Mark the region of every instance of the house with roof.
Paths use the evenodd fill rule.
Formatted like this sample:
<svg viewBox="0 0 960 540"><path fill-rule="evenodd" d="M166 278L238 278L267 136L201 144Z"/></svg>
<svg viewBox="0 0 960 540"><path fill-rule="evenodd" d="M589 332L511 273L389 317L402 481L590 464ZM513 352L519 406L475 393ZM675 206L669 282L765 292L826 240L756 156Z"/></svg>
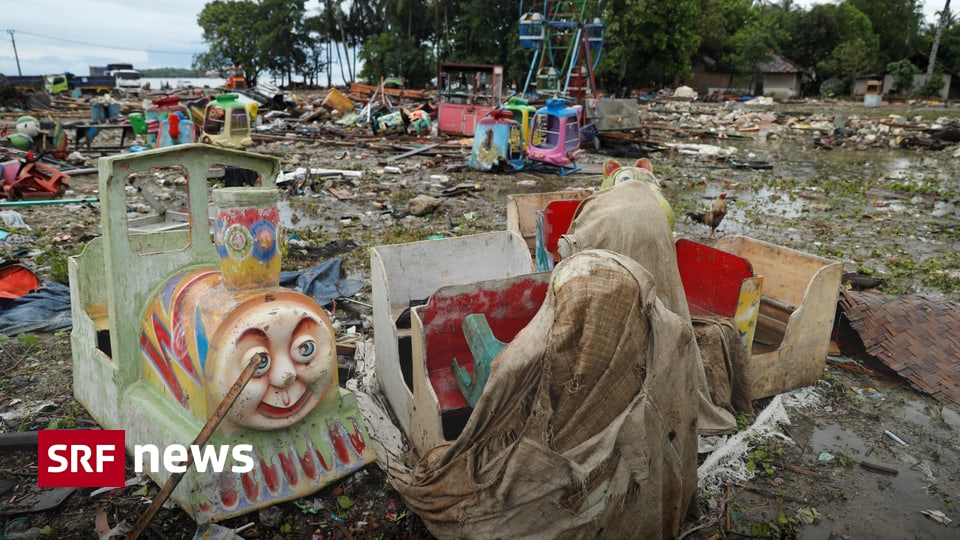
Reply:
<svg viewBox="0 0 960 540"><path fill-rule="evenodd" d="M725 68L714 59L708 56L696 56L692 58L691 67L692 77L685 84L691 87L701 96L716 94L727 94L739 95L751 93L747 85L740 84L744 78Z"/></svg>
<svg viewBox="0 0 960 540"><path fill-rule="evenodd" d="M862 96L866 89L866 84L871 81L882 81L882 94L885 96L889 94L894 95L893 90L895 83L893 75L885 71L883 72L856 77L853 92L853 96ZM917 52L907 59L920 70L913 78L912 89L899 97L909 97L920 92L927 82L926 71L929 64L929 58L926 54ZM952 84L953 80L958 77L957 73L937 61L936 66L943 76L944 84L937 97L942 100L960 100L960 84Z"/></svg>
<svg viewBox="0 0 960 540"><path fill-rule="evenodd" d="M757 64L757 71L762 76L755 95L769 96L777 99L802 98L802 91L801 86L805 79L809 77L808 71L779 54L772 51L769 60Z"/></svg>

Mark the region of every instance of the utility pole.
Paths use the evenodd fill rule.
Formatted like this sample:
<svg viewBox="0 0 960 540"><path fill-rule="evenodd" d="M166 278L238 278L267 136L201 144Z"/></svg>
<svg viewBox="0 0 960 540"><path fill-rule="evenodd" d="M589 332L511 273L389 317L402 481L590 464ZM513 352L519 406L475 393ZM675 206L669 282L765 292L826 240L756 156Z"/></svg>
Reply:
<svg viewBox="0 0 960 540"><path fill-rule="evenodd" d="M20 66L15 40L14 36L15 30L9 29L6 31L10 34L18 70L18 75L22 77L22 72Z"/></svg>

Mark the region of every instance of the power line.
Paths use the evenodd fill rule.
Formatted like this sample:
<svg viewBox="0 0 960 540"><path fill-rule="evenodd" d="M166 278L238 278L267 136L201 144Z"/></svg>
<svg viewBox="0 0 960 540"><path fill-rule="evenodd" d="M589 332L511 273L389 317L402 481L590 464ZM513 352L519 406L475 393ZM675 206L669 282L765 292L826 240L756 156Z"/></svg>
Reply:
<svg viewBox="0 0 960 540"><path fill-rule="evenodd" d="M196 51L166 51L142 48L106 45L82 41L59 37L55 37L17 30L20 34L45 39L67 43L83 45L109 49L133 51L141 51L149 53L158 54L187 55L193 55ZM12 32L10 29L8 32Z"/></svg>

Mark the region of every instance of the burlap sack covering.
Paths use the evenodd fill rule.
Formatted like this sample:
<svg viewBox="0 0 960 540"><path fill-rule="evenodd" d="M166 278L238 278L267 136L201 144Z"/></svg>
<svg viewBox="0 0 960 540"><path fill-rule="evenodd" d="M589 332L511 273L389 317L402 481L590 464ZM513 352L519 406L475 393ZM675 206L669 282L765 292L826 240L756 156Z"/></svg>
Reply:
<svg viewBox="0 0 960 540"><path fill-rule="evenodd" d="M454 442L436 447L411 469L396 461L386 463L394 485L409 507L421 517L432 534L440 538L675 538L696 492L697 410L697 372L703 373L691 324L663 304L655 277L629 257L607 251L590 250L563 260L554 270L550 290L538 314L494 360L490 378L462 434Z"/></svg>
<svg viewBox="0 0 960 540"><path fill-rule="evenodd" d="M712 401L716 405L734 413L744 413L753 414L752 404L749 397L749 382L744 375L743 367L747 360L747 352L737 328L732 319L724 317L693 317L692 322Z"/></svg>
<svg viewBox="0 0 960 540"><path fill-rule="evenodd" d="M623 254L635 260L652 275L656 284L658 296L665 306L691 325L691 319L677 264L676 249L668 221L648 182L628 181L594 193L579 206L567 234L561 237L559 244L561 260L585 249L604 249ZM704 370L698 354L695 372L697 379L697 398L699 402L699 433L707 435L733 432L736 428L736 419L729 411L713 403Z"/></svg>

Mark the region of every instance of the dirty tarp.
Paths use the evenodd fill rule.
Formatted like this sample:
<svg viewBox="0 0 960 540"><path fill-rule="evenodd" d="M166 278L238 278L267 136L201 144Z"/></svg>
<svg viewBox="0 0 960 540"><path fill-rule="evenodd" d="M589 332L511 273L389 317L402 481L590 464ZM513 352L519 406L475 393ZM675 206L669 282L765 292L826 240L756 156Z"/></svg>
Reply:
<svg viewBox="0 0 960 540"><path fill-rule="evenodd" d="M559 241L559 251L562 259L586 249L604 249L623 254L635 260L652 275L656 284L656 294L666 307L691 325L691 318L678 268L674 240L667 220L649 184L645 182L627 181L595 193L581 203L567 232ZM698 424L700 433L705 435L733 432L736 428L736 420L733 414L712 402L707 379L698 352L695 372L700 403Z"/></svg>
<svg viewBox="0 0 960 540"><path fill-rule="evenodd" d="M324 307L339 298L348 298L353 296L362 289L363 283L358 280L341 278L342 259L338 258L332 258L301 271L289 271L281 272L280 279L280 285L293 289L313 298L319 306Z"/></svg>
<svg viewBox="0 0 960 540"><path fill-rule="evenodd" d="M696 371L699 356L691 325L660 302L654 277L634 260L609 251L589 250L561 262L554 271L548 295L536 316L493 361L490 378L460 437L433 449L411 469L385 456L396 454L378 447L381 463L392 475L392 484L437 538L632 538L642 531L645 538L676 538L696 491L697 414Z"/></svg>

